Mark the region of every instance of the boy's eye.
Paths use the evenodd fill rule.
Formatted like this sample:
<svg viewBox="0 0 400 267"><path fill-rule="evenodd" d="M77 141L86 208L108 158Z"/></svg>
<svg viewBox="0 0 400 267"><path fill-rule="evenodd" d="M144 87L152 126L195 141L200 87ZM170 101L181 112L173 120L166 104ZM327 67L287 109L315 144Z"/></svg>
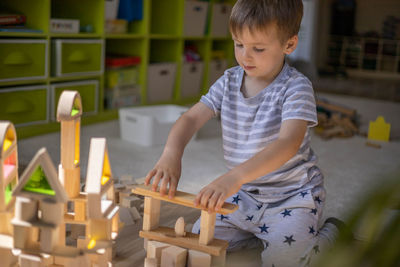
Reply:
<svg viewBox="0 0 400 267"><path fill-rule="evenodd" d="M236 43L235 46L241 48L243 47L243 45L238 43Z"/></svg>
<svg viewBox="0 0 400 267"><path fill-rule="evenodd" d="M259 53L264 51L266 49L261 48L257 48L255 47L252 49L256 52L260 52Z"/></svg>

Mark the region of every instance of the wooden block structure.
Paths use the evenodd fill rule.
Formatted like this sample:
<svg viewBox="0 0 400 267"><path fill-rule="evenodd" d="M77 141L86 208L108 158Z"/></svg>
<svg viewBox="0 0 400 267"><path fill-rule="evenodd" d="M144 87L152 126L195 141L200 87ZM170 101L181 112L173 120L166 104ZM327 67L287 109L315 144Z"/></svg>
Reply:
<svg viewBox="0 0 400 267"><path fill-rule="evenodd" d="M22 175L20 181L15 188L12 194L16 198L15 209L15 214L12 220L14 235L14 247L21 250L20 261L20 266L36 266L35 262L42 261L34 255L40 255L41 253L52 254L58 245L58 238L62 229L60 225L63 219L63 207L68 198L66 193L58 178L56 169L48 154L46 149L42 148L36 154Z"/></svg>
<svg viewBox="0 0 400 267"><path fill-rule="evenodd" d="M59 168L59 177L67 192L69 198L74 198L80 196L80 120L82 113L82 104L80 94L76 91L72 91L64 90L60 96L57 108L57 119L61 124L61 136L60 149L61 153L60 157L61 161Z"/></svg>
<svg viewBox="0 0 400 267"><path fill-rule="evenodd" d="M175 266L179 266L182 257L177 247L200 252L209 255L215 260L219 261L219 266L224 265L226 252L228 245L227 241L216 239L213 238L215 226L216 213L209 213L205 210L201 210L201 219L200 234L187 233L183 236L175 233L175 229L159 226L160 202L163 201L198 209L202 208L194 206L195 195L180 191L176 192L175 197L171 199L167 196L163 196L157 191L152 191L151 185L147 186L143 185L138 185L131 190L134 193L145 197L143 223L143 230L138 234L143 238L148 239L148 253L147 258L157 258L157 255L153 255L153 250L151 240L166 243L176 247L168 250L165 254L165 261L171 263L171 259L174 258ZM225 203L219 213L224 215L229 214L237 210L238 206L230 203ZM208 261L202 257L197 257L192 256L191 266L196 266L195 263ZM161 249L163 253L167 249Z"/></svg>
<svg viewBox="0 0 400 267"><path fill-rule="evenodd" d="M89 241L87 248L92 250L98 243L104 244L101 248L105 250L105 260L101 260L104 261L111 262L112 258L112 244L118 234L119 222L119 208L115 201L114 185L105 138L92 138L90 146L86 182L87 206L87 215L88 225L86 234Z"/></svg>

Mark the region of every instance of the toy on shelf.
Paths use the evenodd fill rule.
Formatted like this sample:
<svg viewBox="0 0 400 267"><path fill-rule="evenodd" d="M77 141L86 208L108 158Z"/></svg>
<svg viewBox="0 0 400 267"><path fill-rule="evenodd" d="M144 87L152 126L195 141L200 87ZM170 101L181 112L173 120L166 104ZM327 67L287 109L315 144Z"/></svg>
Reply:
<svg viewBox="0 0 400 267"><path fill-rule="evenodd" d="M163 201L198 209L202 209L194 205L195 195L185 192L177 191L174 198L171 199L167 196L161 196L159 192L152 191L151 186L137 185L131 192L145 197L143 223L143 230L139 232L140 237L150 240L148 243L147 254L148 262L150 258L157 257L157 264L164 266L168 262L172 264L168 266L186 266L186 262L199 262L208 263L209 267L212 259L213 265L224 266L226 251L229 242L222 240L214 239L214 233L216 217L216 213L210 213L206 210L201 210L200 229L200 234L188 233L184 233L182 230L183 219L178 218L175 229L159 226L159 218L161 201ZM229 214L237 210L238 206L230 203L225 203L219 213L224 215ZM161 250L157 253L152 252L155 245ZM152 243L153 241L161 242L163 243Z"/></svg>

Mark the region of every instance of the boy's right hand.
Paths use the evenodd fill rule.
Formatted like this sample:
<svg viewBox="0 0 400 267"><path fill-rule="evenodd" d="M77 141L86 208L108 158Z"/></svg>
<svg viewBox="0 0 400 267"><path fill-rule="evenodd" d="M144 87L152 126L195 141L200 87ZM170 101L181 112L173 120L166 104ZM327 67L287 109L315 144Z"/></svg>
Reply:
<svg viewBox="0 0 400 267"><path fill-rule="evenodd" d="M158 184L160 184L160 193L162 196L167 194L167 188L169 188L168 193L169 198L173 198L175 194L180 177L181 173L181 158L174 155L168 154L163 154L159 160L152 169L146 176L144 184L149 185L153 177L152 187L152 191L157 191Z"/></svg>

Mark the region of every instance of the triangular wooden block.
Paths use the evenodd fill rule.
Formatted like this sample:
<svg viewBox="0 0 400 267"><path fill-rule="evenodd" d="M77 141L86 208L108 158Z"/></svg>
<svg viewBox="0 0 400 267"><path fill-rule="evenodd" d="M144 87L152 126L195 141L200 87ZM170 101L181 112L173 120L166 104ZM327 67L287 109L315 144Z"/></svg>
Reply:
<svg viewBox="0 0 400 267"><path fill-rule="evenodd" d="M22 175L20 181L16 187L13 192L13 196L24 196L33 199L41 200L45 198L49 198L54 200L56 202L60 202L64 203L67 202L68 198L65 191L63 187L59 181L55 167L45 148L41 148L36 154Z"/></svg>

